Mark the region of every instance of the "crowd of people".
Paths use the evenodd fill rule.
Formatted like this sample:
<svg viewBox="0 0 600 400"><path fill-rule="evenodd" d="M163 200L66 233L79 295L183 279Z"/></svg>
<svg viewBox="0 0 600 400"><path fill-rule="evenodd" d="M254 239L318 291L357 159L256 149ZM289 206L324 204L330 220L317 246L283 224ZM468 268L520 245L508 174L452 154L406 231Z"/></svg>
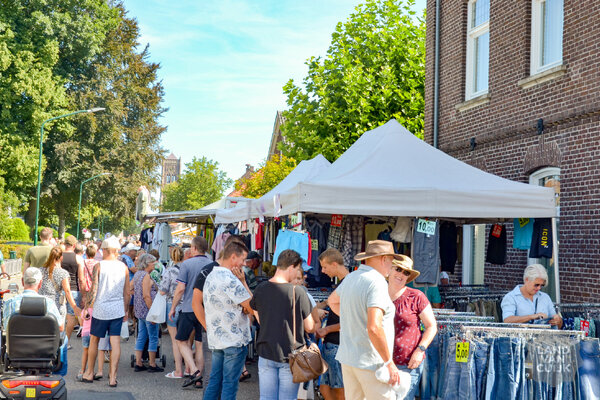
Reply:
<svg viewBox="0 0 600 400"><path fill-rule="evenodd" d="M250 252L241 238L231 235L213 261L206 238L194 237L188 248L170 246L170 262L163 266L156 251L145 252L136 242L124 243L114 236L101 241L79 243L72 235L56 246L51 242L52 231L46 227L40 234L41 244L29 249L24 260L23 293L5 302L3 326L18 309L23 296L45 296L49 315L54 315L68 339L78 325L84 350L77 379L88 384L103 378L104 358L110 358L108 386L116 388L121 338L124 329L129 335L137 325L134 372L164 372L156 363L161 326L146 319L158 293L165 297L166 332L171 336L175 369L165 374L166 379L183 379L182 385L203 388L204 357L203 340L207 339L212 365L209 379L203 395L204 399L236 399L239 383L252 375L245 368L249 344L255 340L257 355L260 399L296 399L304 388L293 380L289 365L289 354L311 341L323 338L322 355L329 367L320 380L320 391L325 399L414 399L422 372L425 352L438 331L432 307L424 293L407 285L419 275L410 257L396 253L390 241L372 240L354 259L362 263L353 273L346 268L342 254L336 249L327 249L319 257L322 271L338 283L326 302L316 303L304 286L303 258L294 250L281 251L273 277L259 284L254 272L262 263L257 252ZM561 326L562 320L554 314L551 300L538 291L548 279L542 266L530 266L525 270L524 283L506 296L503 306L505 322L548 318L551 324ZM147 364L141 357L144 351L148 354Z"/></svg>

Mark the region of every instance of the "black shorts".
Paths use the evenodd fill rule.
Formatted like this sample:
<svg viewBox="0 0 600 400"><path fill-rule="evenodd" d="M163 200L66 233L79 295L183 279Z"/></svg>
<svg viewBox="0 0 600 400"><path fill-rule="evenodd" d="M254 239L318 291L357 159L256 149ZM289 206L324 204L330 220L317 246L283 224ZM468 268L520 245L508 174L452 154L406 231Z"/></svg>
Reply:
<svg viewBox="0 0 600 400"><path fill-rule="evenodd" d="M90 334L103 339L108 332L108 336L120 336L123 321L123 317L118 318L110 320L103 320L95 319L93 316L91 322Z"/></svg>
<svg viewBox="0 0 600 400"><path fill-rule="evenodd" d="M175 339L179 341L184 341L188 340L193 330L195 330L195 341L202 342L203 327L196 317L193 312L180 312L177 323L177 333Z"/></svg>

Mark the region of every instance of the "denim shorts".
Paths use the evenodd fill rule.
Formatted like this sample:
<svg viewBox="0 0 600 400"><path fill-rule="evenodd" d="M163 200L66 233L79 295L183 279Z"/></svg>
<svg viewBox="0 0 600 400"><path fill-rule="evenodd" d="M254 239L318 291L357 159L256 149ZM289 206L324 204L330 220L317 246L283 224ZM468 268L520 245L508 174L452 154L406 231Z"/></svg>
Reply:
<svg viewBox="0 0 600 400"><path fill-rule="evenodd" d="M82 336L82 347L85 348L89 348L90 341L90 337L89 335L87 336Z"/></svg>
<svg viewBox="0 0 600 400"><path fill-rule="evenodd" d="M90 334L100 338L102 338L108 333L109 336L120 336L121 332L121 328L123 321L122 317L110 320L100 320L93 317L92 318Z"/></svg>
<svg viewBox="0 0 600 400"><path fill-rule="evenodd" d="M172 327L177 327L177 323L179 316L179 312L177 309L174 315L172 320L170 319L169 318L169 314L172 304L171 302L167 302L166 305L166 316L167 316L166 320L167 326Z"/></svg>
<svg viewBox="0 0 600 400"><path fill-rule="evenodd" d="M334 389L340 388L344 388L343 381L341 365L338 360L335 359L339 346L333 343L325 342L323 346L323 351L322 355L324 360L328 363L328 370L322 375L321 384L326 385Z"/></svg>
<svg viewBox="0 0 600 400"><path fill-rule="evenodd" d="M80 307L80 292L78 291L71 291L75 304L79 307ZM68 301L66 303L67 314L73 316L75 315L74 311Z"/></svg>

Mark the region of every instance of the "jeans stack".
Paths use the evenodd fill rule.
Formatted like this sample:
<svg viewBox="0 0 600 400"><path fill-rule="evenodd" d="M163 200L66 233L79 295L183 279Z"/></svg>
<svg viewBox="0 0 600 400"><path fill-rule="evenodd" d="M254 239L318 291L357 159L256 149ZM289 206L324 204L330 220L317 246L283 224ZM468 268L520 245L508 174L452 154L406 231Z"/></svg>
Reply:
<svg viewBox="0 0 600 400"><path fill-rule="evenodd" d="M543 335L531 337L506 336L498 337L477 337L464 340L458 335L447 332L438 334L427 350L421 382L420 391L420 400L501 400L505 399L518 400L600 400L600 344L598 339L578 339L571 337L553 337L551 332L547 332ZM465 349L468 343L468 352L463 352L461 358L457 354L457 343L461 343L460 348Z"/></svg>

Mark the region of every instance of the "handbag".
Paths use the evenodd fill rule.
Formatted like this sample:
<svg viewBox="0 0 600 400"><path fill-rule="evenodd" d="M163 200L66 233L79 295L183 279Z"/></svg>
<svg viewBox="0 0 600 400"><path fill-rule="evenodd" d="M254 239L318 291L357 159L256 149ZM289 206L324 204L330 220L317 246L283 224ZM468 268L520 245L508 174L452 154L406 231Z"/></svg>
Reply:
<svg viewBox="0 0 600 400"><path fill-rule="evenodd" d="M157 293L149 310L146 319L147 321L159 324L166 322L166 300L165 296L160 293Z"/></svg>
<svg viewBox="0 0 600 400"><path fill-rule="evenodd" d="M315 343L312 343L308 346L304 345L301 347L292 351L288 356L290 368L293 378L293 383L301 383L310 381L315 379L327 371L328 367L327 363L322 358L319 348ZM294 285L292 298L293 308L292 316L293 320L293 327L294 345L296 342L296 317L295 306L296 302L295 297L295 287Z"/></svg>

